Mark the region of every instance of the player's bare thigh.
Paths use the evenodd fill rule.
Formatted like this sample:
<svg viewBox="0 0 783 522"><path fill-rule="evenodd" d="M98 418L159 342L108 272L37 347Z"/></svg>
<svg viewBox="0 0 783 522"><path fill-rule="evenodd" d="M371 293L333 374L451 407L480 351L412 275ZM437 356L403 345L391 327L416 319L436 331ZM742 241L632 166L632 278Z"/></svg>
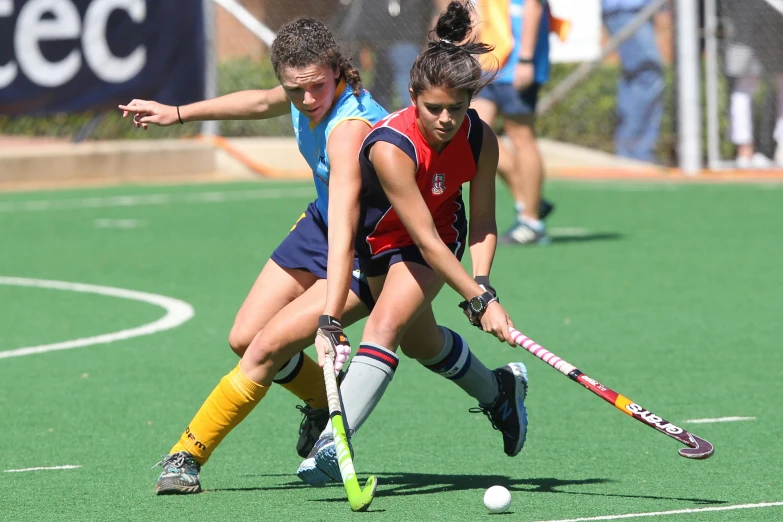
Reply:
<svg viewBox="0 0 783 522"><path fill-rule="evenodd" d="M270 258L264 267L246 297L235 318L234 324L229 335L229 343L233 351L241 356L255 337L265 326L275 314L300 296L316 282L320 279L315 275L307 271L283 268Z"/></svg>
<svg viewBox="0 0 783 522"><path fill-rule="evenodd" d="M430 268L414 262L400 262L391 266L388 273L384 276L368 278L373 296L377 296L375 306L365 326L362 342L375 343L395 351L406 332L414 322L425 310L430 309L430 304L444 284L440 277ZM421 351L427 353L415 357L426 357L432 350L437 349L429 339L421 339ZM423 323L416 326L423 330L427 324L423 318ZM433 324L435 317L430 315ZM438 355L436 351L432 356Z"/></svg>
<svg viewBox="0 0 783 522"><path fill-rule="evenodd" d="M471 101L471 108L475 109L482 120L492 127L498 113L497 105L488 99L478 98Z"/></svg>
<svg viewBox="0 0 783 522"><path fill-rule="evenodd" d="M243 372L251 379L263 385L270 385L274 376L283 364L297 353L312 345L316 334L318 318L323 312L326 295L326 281L320 278L301 294L273 315L255 337L243 356L241 364ZM369 311L356 294L349 291L341 321L346 327L367 316Z"/></svg>

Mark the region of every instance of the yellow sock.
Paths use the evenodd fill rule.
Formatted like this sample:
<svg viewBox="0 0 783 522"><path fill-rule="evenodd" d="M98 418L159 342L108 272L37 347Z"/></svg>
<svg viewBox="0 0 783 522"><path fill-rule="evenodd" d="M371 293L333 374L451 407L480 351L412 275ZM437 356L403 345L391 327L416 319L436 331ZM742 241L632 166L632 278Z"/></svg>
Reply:
<svg viewBox="0 0 783 522"><path fill-rule="evenodd" d="M327 406L326 392L322 369L317 362L302 352L302 363L298 371L285 382L275 381L283 387L304 401L313 408L322 408Z"/></svg>
<svg viewBox="0 0 783 522"><path fill-rule="evenodd" d="M265 395L269 388L253 382L240 370L239 365L222 379L203 404L175 446L171 450L170 454L182 451L187 451L202 465L206 463L212 452L227 434L242 421Z"/></svg>

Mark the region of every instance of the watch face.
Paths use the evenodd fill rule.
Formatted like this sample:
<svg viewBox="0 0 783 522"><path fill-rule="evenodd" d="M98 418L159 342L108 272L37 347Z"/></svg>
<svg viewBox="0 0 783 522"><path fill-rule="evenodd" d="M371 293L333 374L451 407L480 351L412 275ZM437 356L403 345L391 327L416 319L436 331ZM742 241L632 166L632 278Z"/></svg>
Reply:
<svg viewBox="0 0 783 522"><path fill-rule="evenodd" d="M470 306L473 311L473 312L478 313L484 310L484 303L481 298L478 296L473 298L470 301Z"/></svg>

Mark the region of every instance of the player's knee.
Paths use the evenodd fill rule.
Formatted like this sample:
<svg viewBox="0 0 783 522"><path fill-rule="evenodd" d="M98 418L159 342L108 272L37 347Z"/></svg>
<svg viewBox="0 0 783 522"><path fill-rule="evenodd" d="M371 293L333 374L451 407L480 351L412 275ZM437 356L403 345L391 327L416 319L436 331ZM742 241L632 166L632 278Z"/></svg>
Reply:
<svg viewBox="0 0 783 522"><path fill-rule="evenodd" d="M398 315L391 313L378 313L374 310L373 314L366 323L363 338L372 339L383 346L391 348L399 345L403 334L405 323L400 321Z"/></svg>
<svg viewBox="0 0 783 522"><path fill-rule="evenodd" d="M283 363L286 361L280 359L285 358L284 350L286 343L280 335L276 335L272 329L266 328L257 334L245 351L245 358L250 357L256 363L261 366L274 365L277 363Z"/></svg>
<svg viewBox="0 0 783 522"><path fill-rule="evenodd" d="M243 328L239 325L235 324L230 331L228 339L229 345L232 351L240 357L242 357L252 342L256 332L250 333L247 329Z"/></svg>

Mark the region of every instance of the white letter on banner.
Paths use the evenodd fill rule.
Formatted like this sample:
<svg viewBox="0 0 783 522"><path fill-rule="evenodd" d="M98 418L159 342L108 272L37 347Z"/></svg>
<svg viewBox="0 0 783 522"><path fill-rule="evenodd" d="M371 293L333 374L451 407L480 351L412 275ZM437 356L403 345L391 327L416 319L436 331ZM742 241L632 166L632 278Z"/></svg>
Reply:
<svg viewBox="0 0 783 522"><path fill-rule="evenodd" d="M0 88L3 88L11 84L17 76L18 68L16 63L12 60L4 65L0 65ZM0 0L0 17L8 17L13 14L14 8L13 0Z"/></svg>
<svg viewBox="0 0 783 522"><path fill-rule="evenodd" d="M146 14L146 2L142 0L95 0L89 6L86 12L84 23L84 31L82 37L82 47L87 62L94 73L102 80L109 83L122 83L136 76L143 68L146 62L146 48L141 45L125 58L121 58L114 55L108 45L106 34L107 21L111 13L118 8L126 11L134 22L139 23L144 21Z"/></svg>
<svg viewBox="0 0 783 522"><path fill-rule="evenodd" d="M51 62L44 57L39 46L39 41L77 39L80 31L80 20L78 11L70 0L30 0L22 7L17 21L14 44L19 64L25 76L37 84L46 87L55 87L65 84L75 76L81 66L81 56L79 51L75 49L59 62ZM54 19L41 19L45 13L53 14Z"/></svg>

